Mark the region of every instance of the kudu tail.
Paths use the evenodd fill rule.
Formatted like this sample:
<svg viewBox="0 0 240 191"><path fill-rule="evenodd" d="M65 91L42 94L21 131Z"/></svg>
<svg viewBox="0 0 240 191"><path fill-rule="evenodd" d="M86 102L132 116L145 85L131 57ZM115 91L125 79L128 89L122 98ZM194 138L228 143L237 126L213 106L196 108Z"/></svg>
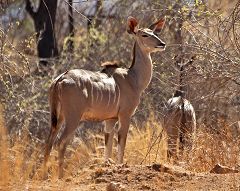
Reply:
<svg viewBox="0 0 240 191"><path fill-rule="evenodd" d="M50 91L49 99L50 111L50 125L51 129L50 133L51 132L55 129L56 129L58 121L58 117L56 116L58 116L57 112L58 102L59 101L58 96L58 92L57 83L54 83L51 88ZM51 133L50 134L51 136Z"/></svg>

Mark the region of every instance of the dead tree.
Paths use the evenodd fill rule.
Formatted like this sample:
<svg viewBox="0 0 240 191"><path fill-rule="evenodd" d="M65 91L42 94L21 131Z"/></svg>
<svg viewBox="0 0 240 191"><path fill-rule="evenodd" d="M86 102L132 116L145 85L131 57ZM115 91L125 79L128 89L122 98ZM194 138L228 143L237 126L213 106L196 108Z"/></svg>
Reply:
<svg viewBox="0 0 240 191"><path fill-rule="evenodd" d="M184 69L193 62L192 58L188 63L183 64L176 62L180 73L179 76L179 88L175 92L172 98L169 99L166 105L164 119L164 128L167 134L168 138L168 157L172 157L175 159L178 155L178 150L182 152L185 148L190 150L192 147L196 132L196 121L195 112L193 107L191 103L186 99L186 95L187 87L184 83L184 76L187 75L187 71Z"/></svg>
<svg viewBox="0 0 240 191"><path fill-rule="evenodd" d="M73 40L74 36L74 24L73 9L73 2L72 0L68 0L68 20L69 24L68 26L69 32L68 30L69 36L67 43L67 48L70 53L72 53L74 49L74 44Z"/></svg>
<svg viewBox="0 0 240 191"><path fill-rule="evenodd" d="M38 7L35 11L30 0L25 0L26 2L26 10L34 21L35 30L36 34L37 49L37 53L41 64L46 65L47 65L49 57L50 58L57 57L58 55L58 50L54 32L55 20L57 4L57 0L40 0L39 6Z"/></svg>

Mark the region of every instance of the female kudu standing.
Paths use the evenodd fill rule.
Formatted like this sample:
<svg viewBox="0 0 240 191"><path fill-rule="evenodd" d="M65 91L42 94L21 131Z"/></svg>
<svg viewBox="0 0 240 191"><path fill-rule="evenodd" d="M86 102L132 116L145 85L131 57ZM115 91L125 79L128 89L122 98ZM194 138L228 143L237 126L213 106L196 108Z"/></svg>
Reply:
<svg viewBox="0 0 240 191"><path fill-rule="evenodd" d="M196 120L195 113L194 109L192 105L186 98L186 86L183 81L185 75L187 75L185 68L193 62L193 58L185 64L179 63L176 64L180 72L179 79L179 89L177 89L172 98L169 99L166 105L164 119L164 127L168 137L168 157L173 157L174 160L178 156L177 151L178 153L178 147L182 153L184 147L189 149L191 148L195 137L196 131ZM179 145L179 147L176 146Z"/></svg>
<svg viewBox="0 0 240 191"><path fill-rule="evenodd" d="M50 98L51 126L50 135L46 146L44 164L46 170L46 164L53 144L61 126L65 123L65 127L59 141L59 177L63 177L63 164L66 147L73 133L78 126L80 122L86 120L105 121L105 159L107 160L111 155L115 124L118 120L119 126L117 130L118 138L118 162L122 164L128 129L129 129L130 119L139 103L141 95L150 82L153 68L150 52L160 51L165 49L165 43L155 34L161 31L165 23L165 19L161 19L148 28L137 28L138 22L134 17L129 17L127 22L128 24L128 32L134 36L135 40L133 51L133 60L130 69L115 68L111 75L101 72L95 72L79 69L70 70L62 74L55 79L50 88Z"/></svg>

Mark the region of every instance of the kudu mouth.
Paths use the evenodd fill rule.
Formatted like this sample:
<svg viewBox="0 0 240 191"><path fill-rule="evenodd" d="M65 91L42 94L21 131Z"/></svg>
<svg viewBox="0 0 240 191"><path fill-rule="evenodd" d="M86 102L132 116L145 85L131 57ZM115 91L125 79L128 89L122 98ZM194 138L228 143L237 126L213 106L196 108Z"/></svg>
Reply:
<svg viewBox="0 0 240 191"><path fill-rule="evenodd" d="M155 48L157 51L161 51L165 50L166 46L165 44L162 44L155 47Z"/></svg>

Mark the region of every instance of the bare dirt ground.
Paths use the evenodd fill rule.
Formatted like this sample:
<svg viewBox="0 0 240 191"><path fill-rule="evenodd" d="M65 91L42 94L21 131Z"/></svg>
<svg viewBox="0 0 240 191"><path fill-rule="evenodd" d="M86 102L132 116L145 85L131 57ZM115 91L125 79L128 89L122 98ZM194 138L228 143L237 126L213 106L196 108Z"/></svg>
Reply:
<svg viewBox="0 0 240 191"><path fill-rule="evenodd" d="M176 166L169 166L157 164L146 166L113 165L102 165L96 164L89 167L77 170L74 174L61 180L58 179L41 181L27 182L24 186L15 184L0 188L0 190L63 190L76 191L74 190L85 191L93 190L102 191L114 191L143 190L155 191L160 190L211 190L240 190L240 173L229 172L225 174L219 174L207 172L205 173L193 173Z"/></svg>

